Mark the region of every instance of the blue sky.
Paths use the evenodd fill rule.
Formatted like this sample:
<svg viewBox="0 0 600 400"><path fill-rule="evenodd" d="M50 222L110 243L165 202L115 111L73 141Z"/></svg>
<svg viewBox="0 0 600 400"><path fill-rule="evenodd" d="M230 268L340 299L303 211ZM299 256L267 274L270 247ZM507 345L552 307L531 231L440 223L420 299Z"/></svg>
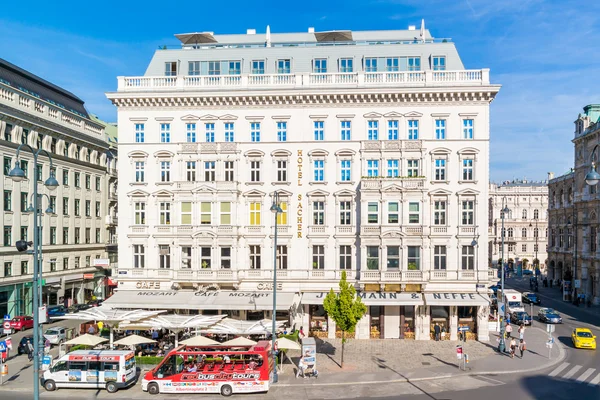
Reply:
<svg viewBox="0 0 600 400"><path fill-rule="evenodd" d="M0 19L0 56L73 92L85 100L88 110L109 121L116 119L116 111L103 93L116 89L116 75L142 75L155 49L162 44L177 45L175 33L210 31L217 33L244 33L247 27L262 33L269 24L272 32L305 31L310 25L319 30L348 29L353 30L406 29L408 25L419 25L422 17L434 37L450 37L455 42L467 69L490 68L492 82L504 85L491 108L491 180L498 181L522 177L532 180L546 179L546 172L564 173L573 165L573 122L585 104L600 103L600 1L544 0L366 0L285 2L264 0L260 2L229 0L223 10L218 8L222 3L184 2L118 1L108 0L88 3L63 0L56 2L31 0L27 2L4 2Z"/></svg>

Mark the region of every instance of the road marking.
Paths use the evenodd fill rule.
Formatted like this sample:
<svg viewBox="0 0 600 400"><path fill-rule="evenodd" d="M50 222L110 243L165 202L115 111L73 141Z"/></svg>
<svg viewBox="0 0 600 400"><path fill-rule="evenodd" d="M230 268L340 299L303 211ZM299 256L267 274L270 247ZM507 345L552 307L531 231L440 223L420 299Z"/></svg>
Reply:
<svg viewBox="0 0 600 400"><path fill-rule="evenodd" d="M600 382L600 372L591 382L590 380L589 386L594 386L599 384Z"/></svg>
<svg viewBox="0 0 600 400"><path fill-rule="evenodd" d="M568 366L569 366L569 363L563 363L553 371L547 375L553 377L557 375Z"/></svg>
<svg viewBox="0 0 600 400"><path fill-rule="evenodd" d="M568 373L563 376L563 379L569 379L583 367L579 365L577 365L573 367Z"/></svg>
<svg viewBox="0 0 600 400"><path fill-rule="evenodd" d="M589 376L593 374L593 372L597 369L593 368L590 368L585 372L580 376L575 380L579 382L584 382Z"/></svg>

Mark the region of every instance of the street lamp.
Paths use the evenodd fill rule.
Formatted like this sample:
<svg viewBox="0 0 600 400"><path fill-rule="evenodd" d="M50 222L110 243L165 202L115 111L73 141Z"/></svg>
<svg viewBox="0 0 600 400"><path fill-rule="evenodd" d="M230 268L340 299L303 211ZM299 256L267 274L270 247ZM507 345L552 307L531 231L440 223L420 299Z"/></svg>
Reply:
<svg viewBox="0 0 600 400"><path fill-rule="evenodd" d="M535 241L535 246L534 250L535 254L535 258L533 263L534 265L534 269L539 269L538 250L538 239L539 235L538 224L538 217L534 215L535 225L534 235ZM529 225L530 229L532 227L532 223L530 223ZM538 271L534 271L535 274Z"/></svg>
<svg viewBox="0 0 600 400"><path fill-rule="evenodd" d="M596 185L597 185L600 180L600 175L596 170L596 163L592 160L591 171L586 174L585 179L586 184L592 187ZM596 147L593 152L592 155L592 159L594 159L594 154L598 148ZM600 216L600 204L599 207L599 211L597 215ZM594 295L592 292L591 296L593 297Z"/></svg>
<svg viewBox="0 0 600 400"><path fill-rule="evenodd" d="M32 153L33 157L35 172L33 182L33 208L34 215L33 228L34 237L33 242L19 241L16 243L17 251L25 251L29 246L33 245L33 250L34 268L32 281L33 299L32 309L33 313L34 325L33 342L34 340L34 363L33 367L34 383L33 387L34 391L34 400L39 400L39 375L41 352L43 348L39 310L41 302L41 286L42 266L40 262L42 255L42 245L40 231L40 225L38 221L39 212L38 207L39 198L38 191L38 178L37 173L38 157L41 153L48 157L50 164L50 176L43 184L50 190L54 190L60 185L54 176L52 158L49 152L41 148L36 151L28 144L21 144L17 149L15 166L8 174L9 178L16 182L21 182L26 179L26 174L20 166L19 161L19 155L22 147L26 147Z"/></svg>
<svg viewBox="0 0 600 400"><path fill-rule="evenodd" d="M505 217L509 210L505 204L506 196L502 198L501 220L502 222L501 229L502 249L501 282L501 305L502 315L499 315L500 327L500 340L498 349L502 354L505 350L504 329L505 306L504 291L504 274L505 276L504 265L505 260L504 251L504 242L505 234L504 223Z"/></svg>
<svg viewBox="0 0 600 400"><path fill-rule="evenodd" d="M277 235L278 215L284 212L283 211L279 202L279 193L275 190L273 197L273 202L269 210L274 214L274 249L273 272L273 299L272 322L272 356L274 368L273 373L273 383L277 383L278 379L277 368L277 360L275 352L276 338L277 340L276 329L276 304L277 284L277 280L276 276L277 272Z"/></svg>

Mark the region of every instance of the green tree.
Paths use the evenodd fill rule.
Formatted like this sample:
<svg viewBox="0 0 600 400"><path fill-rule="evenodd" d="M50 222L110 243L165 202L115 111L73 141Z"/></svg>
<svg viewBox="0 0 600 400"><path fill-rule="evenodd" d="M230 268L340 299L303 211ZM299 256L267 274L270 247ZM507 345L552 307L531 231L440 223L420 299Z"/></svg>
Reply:
<svg viewBox="0 0 600 400"><path fill-rule="evenodd" d="M340 292L336 294L332 288L324 300L324 308L328 316L334 320L337 326L342 332L341 368L343 368L345 336L346 332L350 333L354 332L356 325L361 318L366 314L367 308L362 302L360 297L357 297L355 288L346 281L346 272L342 270L342 276L339 285Z"/></svg>

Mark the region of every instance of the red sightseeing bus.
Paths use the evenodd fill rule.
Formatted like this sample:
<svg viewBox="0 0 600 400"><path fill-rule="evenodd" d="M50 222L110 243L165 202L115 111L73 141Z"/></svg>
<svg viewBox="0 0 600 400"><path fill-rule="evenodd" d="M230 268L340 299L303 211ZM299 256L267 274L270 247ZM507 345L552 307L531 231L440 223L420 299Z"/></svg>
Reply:
<svg viewBox="0 0 600 400"><path fill-rule="evenodd" d="M271 353L271 343L267 341L261 341L252 346L213 346L209 347L181 346L169 352L158 366L145 374L142 380L142 390L151 394L166 393L220 393L224 396L229 396L234 393L268 392L269 386L269 378L273 368Z"/></svg>

